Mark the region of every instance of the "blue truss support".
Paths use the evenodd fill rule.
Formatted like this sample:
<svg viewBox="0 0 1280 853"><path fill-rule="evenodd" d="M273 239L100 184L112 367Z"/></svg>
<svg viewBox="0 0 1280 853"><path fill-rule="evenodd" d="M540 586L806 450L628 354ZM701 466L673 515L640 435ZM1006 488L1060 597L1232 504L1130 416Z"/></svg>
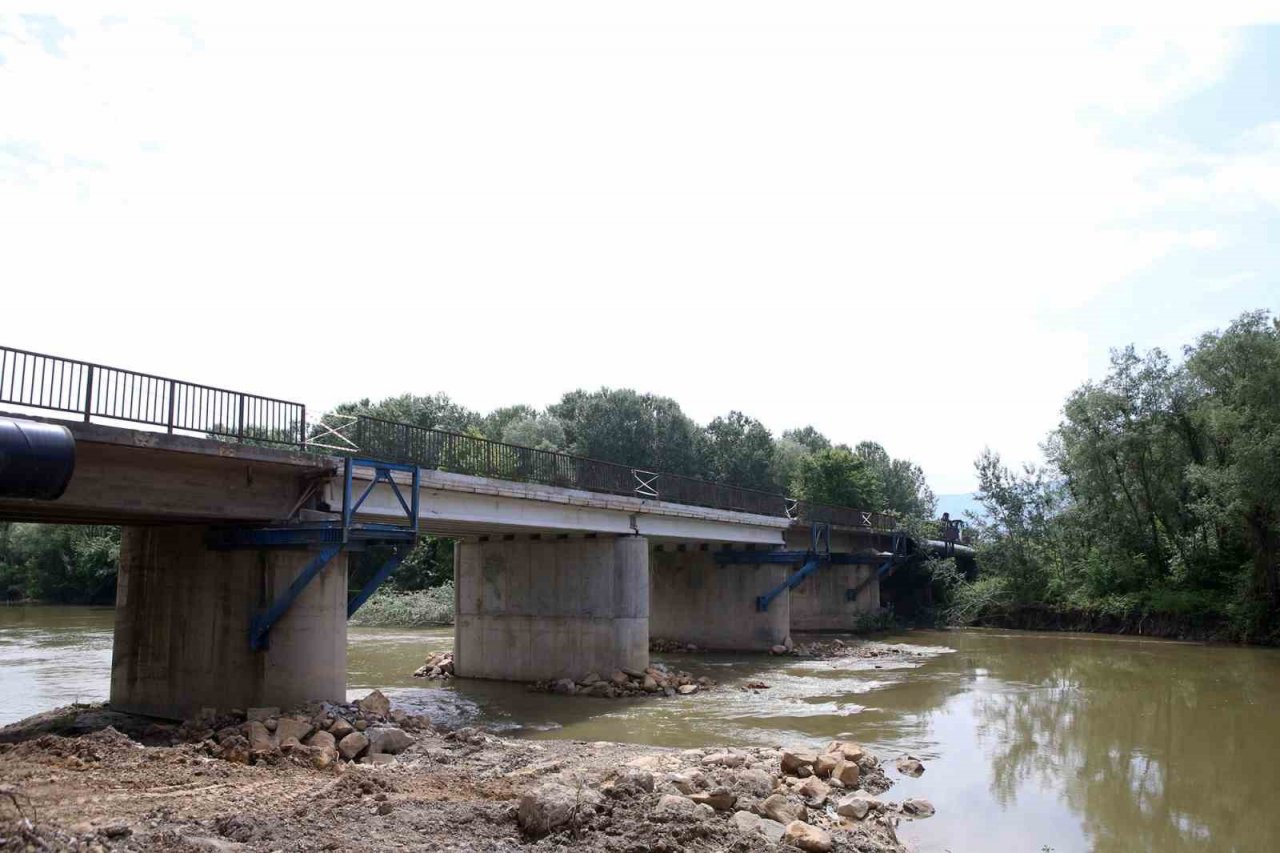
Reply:
<svg viewBox="0 0 1280 853"><path fill-rule="evenodd" d="M403 528L416 535L419 527L420 489L420 469L415 465L386 462L348 456L344 462L344 475L342 525L344 532L352 528L355 514L379 483L386 483L404 512L408 526ZM368 467L374 469L374 476L357 499L353 501L353 472L356 467ZM410 473L412 477L410 499L407 503L399 485L392 477L392 471Z"/></svg>
<svg viewBox="0 0 1280 853"><path fill-rule="evenodd" d="M342 549L342 544L334 544L322 548L303 569L282 596L273 602L266 613L255 617L251 622L249 639L251 649L258 651L266 649L269 631L274 624L280 620L309 584L329 563Z"/></svg>
<svg viewBox="0 0 1280 853"><path fill-rule="evenodd" d="M898 555L894 555L881 564L873 576L866 579L855 588L846 590L846 601L855 601L860 593L873 579L882 580L892 574L901 563L905 561L905 557Z"/></svg>
<svg viewBox="0 0 1280 853"><path fill-rule="evenodd" d="M785 581L777 587L764 595L757 597L756 601L757 611L766 612L770 603L780 595L796 586L820 567L823 561L818 555L811 555L803 567L793 574Z"/></svg>
<svg viewBox="0 0 1280 853"><path fill-rule="evenodd" d="M377 572L353 598L349 601L347 609L347 618L350 619L357 611L402 562L407 555L408 549L398 549L392 557L383 564Z"/></svg>

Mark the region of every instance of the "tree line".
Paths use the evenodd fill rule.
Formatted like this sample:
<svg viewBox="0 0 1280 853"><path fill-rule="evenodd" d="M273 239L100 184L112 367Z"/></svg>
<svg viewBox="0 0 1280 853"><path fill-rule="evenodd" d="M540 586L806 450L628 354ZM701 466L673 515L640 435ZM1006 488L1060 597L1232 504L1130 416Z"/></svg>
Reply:
<svg viewBox="0 0 1280 853"><path fill-rule="evenodd" d="M1080 386L1066 399L1060 424L1045 440L1043 464L1014 468L989 449L975 461L983 513L970 521L978 549L976 578L962 578L940 565L938 578L956 619L969 622L1037 606L1042 612L1111 615L1121 629L1141 630L1143 619L1172 620L1176 632L1260 642L1280 641L1280 321L1264 310L1243 314L1225 330L1205 333L1175 360L1157 348L1141 354L1132 346L1113 352L1106 377Z"/></svg>
<svg viewBox="0 0 1280 853"><path fill-rule="evenodd" d="M909 460L892 457L880 444L868 440L853 446L833 441L811 426L787 430L776 436L757 419L734 410L700 426L671 398L624 389L570 391L557 402L542 409L527 405L505 406L483 414L455 402L447 394L405 394L376 401L363 399L336 406L337 414L361 414L545 450L560 451L624 465L712 480L817 502L891 513L903 518L925 518L934 514L935 498L920 467ZM0 589L8 600L27 599L71 603L109 603L113 598L119 547L119 529L0 523ZM452 579L452 541L426 536L393 575L391 584L402 591L433 588ZM350 584L358 588L387 555L376 548L351 560Z"/></svg>

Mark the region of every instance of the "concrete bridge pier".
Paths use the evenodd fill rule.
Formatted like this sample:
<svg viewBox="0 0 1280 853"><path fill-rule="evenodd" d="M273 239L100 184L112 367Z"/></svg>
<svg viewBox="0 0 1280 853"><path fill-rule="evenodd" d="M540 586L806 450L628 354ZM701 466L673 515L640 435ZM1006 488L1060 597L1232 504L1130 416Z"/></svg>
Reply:
<svg viewBox="0 0 1280 853"><path fill-rule="evenodd" d="M289 706L313 700L345 701L346 690L346 627L347 557L340 552L314 579L270 631L267 650L250 649L250 621L284 593L315 553L307 550L209 550L205 543L206 527L197 525L123 527L117 597L110 702L113 709L170 718L187 718L208 707L224 710L257 706Z"/></svg>
<svg viewBox="0 0 1280 853"><path fill-rule="evenodd" d="M617 669L643 670L649 663L649 545L641 536L589 536L584 537L512 535L459 542L455 549L455 670L458 676L523 681L569 678L580 679L593 672L607 679Z"/></svg>
<svg viewBox="0 0 1280 853"><path fill-rule="evenodd" d="M855 627L860 616L877 613L880 609L879 582L873 578L877 568L873 565L837 565L824 566L807 577L790 591L791 628L797 631L846 631ZM856 599L850 597L850 591L857 591Z"/></svg>
<svg viewBox="0 0 1280 853"><path fill-rule="evenodd" d="M707 649L729 651L764 651L787 640L791 627L788 595L779 595L763 613L757 609L756 600L785 581L791 568L783 564L717 564L710 549L665 545L651 554L651 607L650 632L653 637L694 644Z"/></svg>

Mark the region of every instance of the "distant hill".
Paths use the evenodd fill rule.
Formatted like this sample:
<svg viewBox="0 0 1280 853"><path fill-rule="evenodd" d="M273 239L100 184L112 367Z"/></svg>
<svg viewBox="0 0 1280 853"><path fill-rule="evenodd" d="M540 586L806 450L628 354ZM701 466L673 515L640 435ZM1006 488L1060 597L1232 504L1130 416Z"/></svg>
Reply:
<svg viewBox="0 0 1280 853"><path fill-rule="evenodd" d="M981 506L976 499L975 493L937 494L937 515L941 516L943 512L949 513L951 518L958 519L967 519L966 513L971 512L981 515L983 511Z"/></svg>

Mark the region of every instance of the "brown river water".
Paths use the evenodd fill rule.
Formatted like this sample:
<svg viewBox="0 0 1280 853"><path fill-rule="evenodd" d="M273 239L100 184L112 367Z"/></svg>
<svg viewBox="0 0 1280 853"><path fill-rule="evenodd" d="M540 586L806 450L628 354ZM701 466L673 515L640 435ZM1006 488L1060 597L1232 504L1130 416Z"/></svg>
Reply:
<svg viewBox="0 0 1280 853"><path fill-rule="evenodd" d="M520 685L459 681L445 688L410 676L427 652L451 647L451 629L350 629L349 685L354 696L379 686L398 702L448 725L478 724L510 736L626 741L671 746L823 742L838 737L856 738L890 759L907 751L925 760L927 770L919 780L896 775L891 797L926 796L939 808L935 818L903 824L899 833L919 851L1239 851L1280 851L1280 651L1089 635L983 631L912 631L881 638L920 653L899 663L778 660L760 656L668 655L657 659L722 683L713 693L683 699L611 701L527 693ZM101 700L108 692L112 614L109 608L0 607L0 724L67 702ZM734 687L750 678L766 681L771 689L752 694Z"/></svg>

